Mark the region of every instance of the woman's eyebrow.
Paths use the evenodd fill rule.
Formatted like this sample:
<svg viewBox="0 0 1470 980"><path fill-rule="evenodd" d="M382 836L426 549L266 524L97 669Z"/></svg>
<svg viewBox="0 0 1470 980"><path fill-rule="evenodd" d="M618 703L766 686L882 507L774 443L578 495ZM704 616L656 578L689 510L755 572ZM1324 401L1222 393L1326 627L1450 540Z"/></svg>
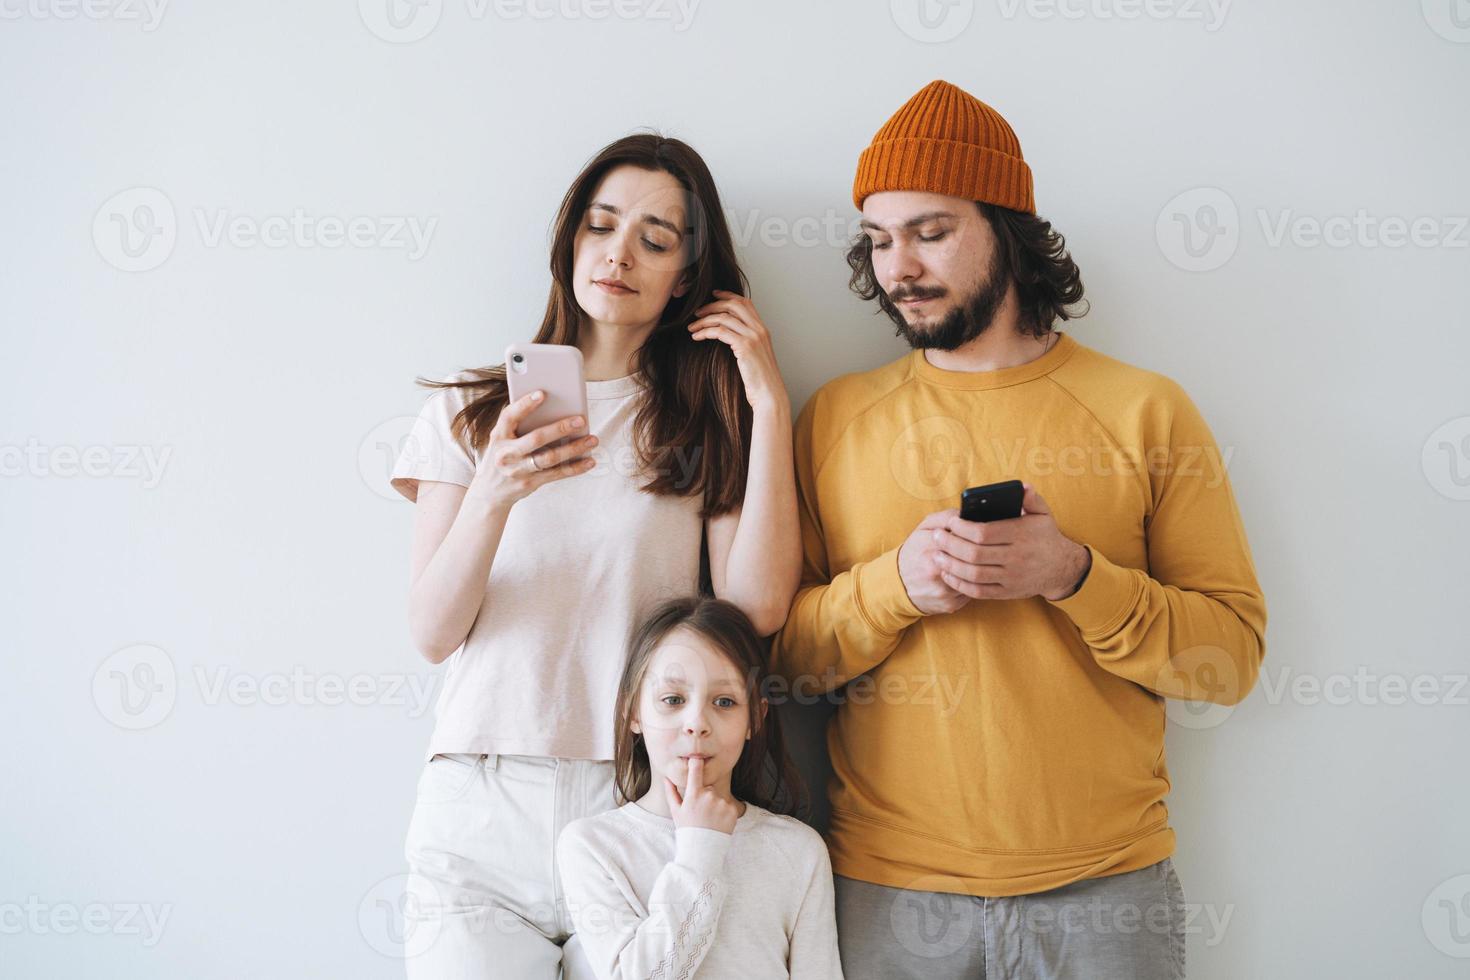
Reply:
<svg viewBox="0 0 1470 980"><path fill-rule="evenodd" d="M641 220L645 223L651 224L666 229L671 232L682 237L685 231L673 223L646 213ZM622 212L618 207L604 202L592 202L589 206L589 210L604 211L620 217Z"/></svg>

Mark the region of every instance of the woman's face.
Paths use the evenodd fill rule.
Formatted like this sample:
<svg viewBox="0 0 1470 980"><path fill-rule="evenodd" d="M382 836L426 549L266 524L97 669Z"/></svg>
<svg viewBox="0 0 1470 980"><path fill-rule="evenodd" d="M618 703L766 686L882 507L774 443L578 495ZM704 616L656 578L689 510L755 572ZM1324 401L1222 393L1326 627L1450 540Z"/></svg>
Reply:
<svg viewBox="0 0 1470 980"><path fill-rule="evenodd" d="M644 677L632 729L643 734L653 776L652 790L662 793L660 780L666 776L682 789L686 783L690 755L704 755L704 783L729 793L730 777L750 734L750 707L746 681L735 664L704 637L687 629L675 629L657 646Z"/></svg>
<svg viewBox="0 0 1470 980"><path fill-rule="evenodd" d="M573 293L580 308L593 321L630 328L655 326L670 299L684 294L689 286L680 279L687 263L687 194L678 182L668 173L624 165L609 171L595 189L575 235L573 249Z"/></svg>

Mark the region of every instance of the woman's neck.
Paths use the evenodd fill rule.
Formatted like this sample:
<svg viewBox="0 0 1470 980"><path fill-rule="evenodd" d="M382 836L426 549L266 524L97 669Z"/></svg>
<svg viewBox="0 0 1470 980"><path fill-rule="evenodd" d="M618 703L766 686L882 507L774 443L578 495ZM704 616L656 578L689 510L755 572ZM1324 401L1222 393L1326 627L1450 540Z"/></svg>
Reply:
<svg viewBox="0 0 1470 980"><path fill-rule="evenodd" d="M625 377L635 372L637 353L656 326L656 322L640 326L625 326L589 320L580 332L577 345L583 356L585 381L604 381Z"/></svg>

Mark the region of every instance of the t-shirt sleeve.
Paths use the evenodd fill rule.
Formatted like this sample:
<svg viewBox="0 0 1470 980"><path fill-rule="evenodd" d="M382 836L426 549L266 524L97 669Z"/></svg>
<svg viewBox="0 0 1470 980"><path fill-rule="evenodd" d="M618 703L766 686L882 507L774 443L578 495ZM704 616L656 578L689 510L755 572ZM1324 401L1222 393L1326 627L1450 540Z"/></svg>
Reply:
<svg viewBox="0 0 1470 980"><path fill-rule="evenodd" d="M445 482L468 487L476 471L476 461L464 444L452 434L452 420L468 402L467 389L450 389L434 390L427 399L402 445L391 474L390 484L410 501L416 501L419 481Z"/></svg>

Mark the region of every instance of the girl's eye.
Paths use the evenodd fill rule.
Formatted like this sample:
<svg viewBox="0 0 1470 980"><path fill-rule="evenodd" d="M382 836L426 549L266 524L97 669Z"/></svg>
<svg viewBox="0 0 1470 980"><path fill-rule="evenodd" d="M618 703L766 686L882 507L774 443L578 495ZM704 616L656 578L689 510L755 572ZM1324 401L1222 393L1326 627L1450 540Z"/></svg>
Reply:
<svg viewBox="0 0 1470 980"><path fill-rule="evenodd" d="M668 246L661 245L644 237L643 242L647 248L656 253L662 253L669 250Z"/></svg>
<svg viewBox="0 0 1470 980"><path fill-rule="evenodd" d="M676 695L667 695L661 699L661 702L673 706L683 702L682 696Z"/></svg>
<svg viewBox="0 0 1470 980"><path fill-rule="evenodd" d="M886 241L884 242L873 242L871 246L873 250L882 250L886 249L890 246L891 242Z"/></svg>
<svg viewBox="0 0 1470 980"><path fill-rule="evenodd" d="M948 236L948 231L942 231L930 236L919 235L920 240L924 242L935 242L943 239Z"/></svg>
<svg viewBox="0 0 1470 980"><path fill-rule="evenodd" d="M614 230L609 226L605 226L589 225L588 230L595 234L604 234Z"/></svg>
<svg viewBox="0 0 1470 980"><path fill-rule="evenodd" d="M737 705L733 698L726 697L723 697L716 699L716 704L721 707L733 707Z"/></svg>

